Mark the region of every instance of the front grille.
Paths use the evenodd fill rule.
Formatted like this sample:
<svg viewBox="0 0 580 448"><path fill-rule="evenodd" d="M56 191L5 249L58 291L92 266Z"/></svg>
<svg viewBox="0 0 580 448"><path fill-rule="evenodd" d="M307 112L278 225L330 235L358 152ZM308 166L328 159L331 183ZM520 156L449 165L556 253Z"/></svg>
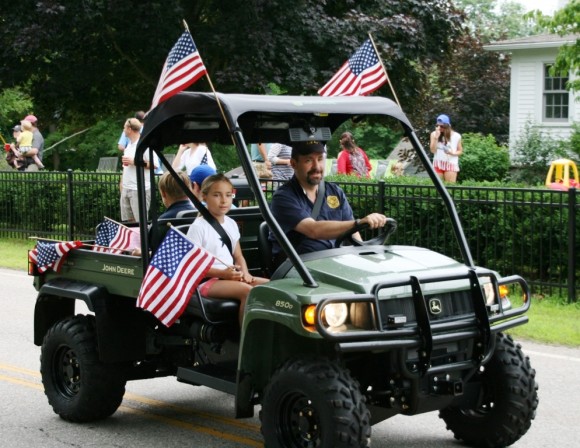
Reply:
<svg viewBox="0 0 580 448"><path fill-rule="evenodd" d="M474 314L473 299L470 291L455 291L424 296L430 321L439 321ZM415 310L412 296L405 298L401 298L383 299L379 301L380 307L379 309L383 325L386 329L389 316L398 315L402 315L406 317L407 323L414 323L416 320ZM430 303L433 299L433 310L440 304L440 312L438 313L431 311L432 307Z"/></svg>

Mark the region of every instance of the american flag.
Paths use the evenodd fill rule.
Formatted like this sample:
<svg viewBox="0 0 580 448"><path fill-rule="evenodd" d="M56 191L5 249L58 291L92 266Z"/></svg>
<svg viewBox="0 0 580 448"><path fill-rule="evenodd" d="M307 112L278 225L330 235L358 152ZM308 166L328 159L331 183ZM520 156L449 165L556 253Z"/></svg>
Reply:
<svg viewBox="0 0 580 448"><path fill-rule="evenodd" d="M208 72L205 67L189 31L185 31L178 40L170 52L165 62L154 96L152 101L151 110L160 103L186 88Z"/></svg>
<svg viewBox="0 0 580 448"><path fill-rule="evenodd" d="M137 306L151 312L167 327L171 326L181 315L185 309L196 288L211 267L214 261L214 257L202 248L196 246L181 232L173 227L171 227L152 259L145 275L137 300Z"/></svg>
<svg viewBox="0 0 580 448"><path fill-rule="evenodd" d="M75 248L80 247L84 244L80 241L60 242L47 242L39 241L37 244L35 249L29 252L29 259L38 266L38 270L42 273L51 268L58 273L69 251Z"/></svg>
<svg viewBox="0 0 580 448"><path fill-rule="evenodd" d="M377 89L387 81L387 76L371 43L369 38L363 44L350 58L329 81L328 83L318 90L318 94L322 96L363 96L372 92Z"/></svg>
<svg viewBox="0 0 580 448"><path fill-rule="evenodd" d="M141 244L140 239L140 234L137 228L133 229L115 222L106 217L105 220L97 227L97 233L93 250L100 252L120 253L124 251L130 251L136 248L139 248Z"/></svg>

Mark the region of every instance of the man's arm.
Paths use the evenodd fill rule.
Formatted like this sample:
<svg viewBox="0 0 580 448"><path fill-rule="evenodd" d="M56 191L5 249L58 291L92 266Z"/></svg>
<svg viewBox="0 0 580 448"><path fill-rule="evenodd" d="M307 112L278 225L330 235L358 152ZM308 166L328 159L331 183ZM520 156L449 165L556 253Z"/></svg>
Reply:
<svg viewBox="0 0 580 448"><path fill-rule="evenodd" d="M339 221L316 221L310 217L308 217L299 222L294 229L311 239L328 240L334 239L353 228L356 222L355 220ZM378 213L372 213L359 220L359 224L368 224L370 229L382 228L386 223L387 217Z"/></svg>

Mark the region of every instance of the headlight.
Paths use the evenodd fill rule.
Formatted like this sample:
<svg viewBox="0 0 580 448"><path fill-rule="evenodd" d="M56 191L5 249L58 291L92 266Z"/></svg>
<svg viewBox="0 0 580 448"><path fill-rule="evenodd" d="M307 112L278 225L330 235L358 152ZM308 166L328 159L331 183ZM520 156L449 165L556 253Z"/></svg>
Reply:
<svg viewBox="0 0 580 448"><path fill-rule="evenodd" d="M339 327L345 323L348 317L348 309L346 303L330 303L324 307L322 314L324 319L329 326L333 328Z"/></svg>

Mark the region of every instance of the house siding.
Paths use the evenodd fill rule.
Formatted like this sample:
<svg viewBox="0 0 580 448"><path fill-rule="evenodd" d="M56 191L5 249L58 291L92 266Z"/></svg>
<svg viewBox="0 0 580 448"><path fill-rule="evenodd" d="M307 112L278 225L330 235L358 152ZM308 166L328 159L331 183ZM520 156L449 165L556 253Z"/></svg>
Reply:
<svg viewBox="0 0 580 448"><path fill-rule="evenodd" d="M580 109L574 99L574 94L570 92L569 107L569 116L567 121L561 122L543 121L543 64L554 63L558 48L546 48L544 49L535 49L513 50L511 63L510 112L510 148L521 137L528 122L543 132L557 139L568 139L572 132L572 125L580 120Z"/></svg>

